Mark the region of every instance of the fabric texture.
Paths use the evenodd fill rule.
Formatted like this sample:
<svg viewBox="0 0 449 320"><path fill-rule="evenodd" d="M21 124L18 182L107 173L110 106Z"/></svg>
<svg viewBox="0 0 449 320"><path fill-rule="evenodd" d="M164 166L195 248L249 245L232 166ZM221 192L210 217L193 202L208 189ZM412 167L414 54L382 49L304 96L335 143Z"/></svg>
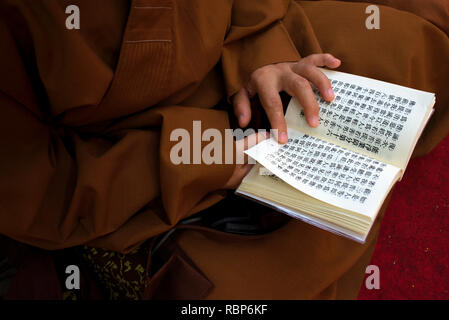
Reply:
<svg viewBox="0 0 449 320"><path fill-rule="evenodd" d="M182 220L206 209L224 198L222 187L233 172L234 165L174 165L169 157L171 147L170 134L174 129L184 128L193 136L192 122L199 119L203 129L214 128L223 131L230 127L228 98L245 84L253 70L268 63L297 60L312 53L330 52L343 61L340 70L437 93L436 110L415 151L415 156L429 152L449 131L449 94L445 87L449 76L449 65L441 63L441 57L449 57L449 41L445 33L429 22L412 14L381 6L382 26L380 30L366 30L364 4L329 1L310 2L238 0L232 1L185 0L69 1L80 6L83 16L81 31L65 29L67 1L21 1L5 0L0 3L2 49L0 63L0 103L2 110L0 121L0 233L18 241L49 250L84 245L125 253L131 252L147 241L171 229ZM173 258L164 270L166 277L158 280L173 297L189 296L171 280L177 267L214 285L207 297L211 299L355 298L376 241L380 221L387 205L387 200L366 243L361 245L292 219L282 227L259 237L245 237L202 230L184 230L176 239L176 245L183 254Z"/></svg>
<svg viewBox="0 0 449 320"><path fill-rule="evenodd" d="M363 284L357 299L371 300L404 299L449 299L449 284L447 280L449 273L449 221L448 217L449 209L449 171L445 169L449 167L449 137L446 137L432 152L425 156L411 161L403 178L396 188L384 217L379 235L379 239L370 264L378 266L381 272L380 290L368 290Z"/></svg>

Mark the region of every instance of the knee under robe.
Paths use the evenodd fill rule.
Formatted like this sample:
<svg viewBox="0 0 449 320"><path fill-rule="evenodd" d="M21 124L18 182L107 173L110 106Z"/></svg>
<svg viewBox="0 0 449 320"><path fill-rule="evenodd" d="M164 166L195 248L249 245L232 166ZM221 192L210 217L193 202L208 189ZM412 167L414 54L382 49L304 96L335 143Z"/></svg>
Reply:
<svg viewBox="0 0 449 320"><path fill-rule="evenodd" d="M416 148L414 156L425 155L449 133L449 40L439 24L441 11L421 13L416 8L407 12L380 5L380 30L368 30L365 26L365 4L335 1L213 1L205 0L63 1L3 1L0 5L0 107L0 232L13 239L49 250L84 244L127 253L147 241L173 228L180 220L193 215L223 199L225 192L221 189L232 173L234 165L174 165L168 156L171 148L170 133L177 128L184 128L191 133L193 120L201 120L202 129L215 128L221 131L230 127L226 100L246 84L252 71L265 64L297 60L312 53L329 52L343 61L339 70L437 93L435 112ZM254 299L355 298L374 247L387 200L365 244L359 244L293 219L275 231L256 237L245 237L194 230L183 230L176 239L177 246L210 285L205 299ZM67 29L65 7L75 3L80 9L80 30ZM172 259L161 270L179 269L189 272L184 260ZM157 288L156 281L149 280L149 287ZM224 100L222 109L215 106Z"/></svg>

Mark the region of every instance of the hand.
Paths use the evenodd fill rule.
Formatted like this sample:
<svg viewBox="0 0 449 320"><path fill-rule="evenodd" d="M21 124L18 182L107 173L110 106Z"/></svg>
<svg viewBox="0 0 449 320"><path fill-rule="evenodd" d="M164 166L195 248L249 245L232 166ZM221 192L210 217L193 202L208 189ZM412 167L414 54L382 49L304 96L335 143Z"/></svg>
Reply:
<svg viewBox="0 0 449 320"><path fill-rule="evenodd" d="M290 96L295 96L303 107L307 122L312 127L317 127L319 124L319 107L309 81L318 88L323 98L327 101L331 101L335 98L329 79L316 67L325 66L329 68L336 68L340 66L341 62L330 54L312 54L302 59L298 62L290 62L267 65L260 68L254 71L247 86L234 95L233 99L234 113L239 121L239 125L243 128L247 126L251 119L250 97L258 94L262 105L270 122L272 129L278 129L278 134L277 139L279 143L285 143L288 141L286 121L284 117L283 108L279 92L286 91Z"/></svg>
<svg viewBox="0 0 449 320"><path fill-rule="evenodd" d="M244 164L237 164L232 175L223 188L228 189L233 189L237 188L240 184L242 180L250 170L252 168L253 164L248 163L248 155L244 155ZM265 133L260 132L261 133L254 133L243 139L236 141L236 154L239 155L243 154L243 151L248 149L260 142L268 138L270 133L264 132Z"/></svg>

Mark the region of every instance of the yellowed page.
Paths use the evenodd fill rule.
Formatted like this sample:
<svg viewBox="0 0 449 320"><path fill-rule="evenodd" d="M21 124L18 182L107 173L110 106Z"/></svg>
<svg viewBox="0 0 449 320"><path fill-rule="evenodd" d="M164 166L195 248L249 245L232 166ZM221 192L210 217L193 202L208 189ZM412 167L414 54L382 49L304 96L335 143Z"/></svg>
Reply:
<svg viewBox="0 0 449 320"><path fill-rule="evenodd" d="M268 199L273 202L310 214L312 212L319 212L318 216L328 216L330 221L342 220L346 224L351 224L359 226L363 229L368 228L373 221L368 217L354 212L350 212L310 196L293 187L285 182L281 179L275 176L262 176L257 172L261 165L257 164L248 174L242 182L237 191L240 192L244 191L260 197Z"/></svg>
<svg viewBox="0 0 449 320"><path fill-rule="evenodd" d="M256 164L244 179L239 187L236 191L236 194L246 197L273 208L278 211L305 222L320 228L348 238L356 241L360 243L364 243L373 223L371 219L365 216L352 212L347 211L312 197L294 188L275 176L259 175L259 169L263 168L260 164Z"/></svg>
<svg viewBox="0 0 449 320"><path fill-rule="evenodd" d="M330 103L323 100L318 91L314 90L320 105L320 127L312 128L306 123L302 107L296 99L292 98L286 113L287 125L297 131L311 135L373 158L396 166L404 170L407 164L411 152L423 127L430 115L435 99L435 94L404 87L380 81L325 69L321 69L330 79L335 92L335 100Z"/></svg>

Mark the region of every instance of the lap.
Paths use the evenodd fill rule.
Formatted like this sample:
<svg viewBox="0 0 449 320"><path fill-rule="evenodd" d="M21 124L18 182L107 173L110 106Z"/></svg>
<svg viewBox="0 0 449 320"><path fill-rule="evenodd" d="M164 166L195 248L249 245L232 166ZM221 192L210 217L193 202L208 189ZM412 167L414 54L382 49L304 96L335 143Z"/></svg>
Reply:
<svg viewBox="0 0 449 320"><path fill-rule="evenodd" d="M186 229L176 239L177 244L214 286L207 298L212 299L298 299L321 298L356 298L364 275L365 267L369 263L376 241L382 216L388 204L387 199L365 245L359 244L293 219L279 229L258 237L236 237L229 235L218 235ZM437 93L436 112L417 148L419 155L427 152L447 134L449 94L445 88L449 75L449 66L440 62L449 55L449 40L438 28L417 16L386 7L381 7L381 21L380 30L369 30L365 28L366 4L329 1L310 2L302 1L293 5L283 22L302 56L318 52L330 52L342 60L341 71L353 73Z"/></svg>
<svg viewBox="0 0 449 320"><path fill-rule="evenodd" d="M214 299L232 298L237 299L302 299L322 297L333 297L356 298L365 270L374 248L382 216L388 203L387 199L366 243L361 245L298 221L293 220L283 227L258 239L222 241L212 236L194 231L184 232L177 242L214 284L215 288L207 298ZM433 148L447 133L449 95L445 87L449 78L449 66L441 64L442 59L449 56L449 40L437 27L412 14L386 7L381 7L381 30L368 30L365 26L365 4L337 2L333 1L315 2L301 1L291 10L283 22L302 56L318 52L330 52L343 61L341 71L353 73L437 93L436 112L417 148L417 154L424 154Z"/></svg>

